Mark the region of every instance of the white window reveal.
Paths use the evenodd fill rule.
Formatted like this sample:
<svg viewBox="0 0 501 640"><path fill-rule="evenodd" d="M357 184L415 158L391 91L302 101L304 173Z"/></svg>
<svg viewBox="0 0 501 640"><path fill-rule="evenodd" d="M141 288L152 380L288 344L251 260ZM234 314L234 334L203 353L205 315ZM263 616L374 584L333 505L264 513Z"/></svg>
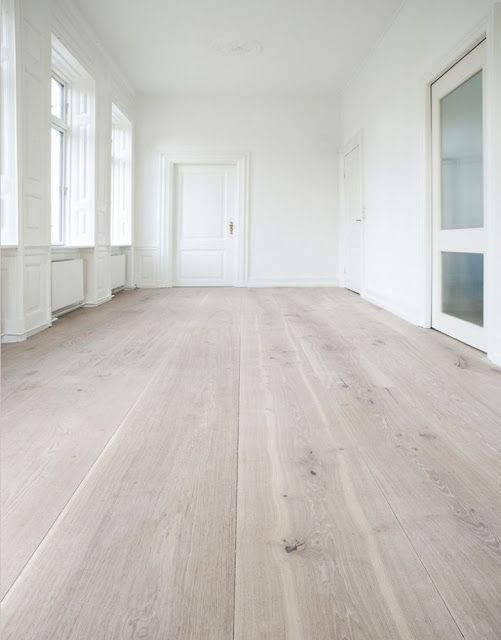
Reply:
<svg viewBox="0 0 501 640"><path fill-rule="evenodd" d="M51 211L52 243L56 245L83 247L94 245L95 222L95 83L93 79L82 66L57 38L53 37L52 48L51 113Z"/></svg>
<svg viewBox="0 0 501 640"><path fill-rule="evenodd" d="M13 0L2 0L0 8L0 86L1 90L0 103L1 110L0 127L1 152L0 157L1 176L0 189L1 228L0 232L2 245L16 245L18 241L17 173L17 157L16 112L16 78L15 71L16 67L15 44L15 8Z"/></svg>
<svg viewBox="0 0 501 640"><path fill-rule="evenodd" d="M51 79L51 241L53 245L63 245L65 238L65 214L67 174L66 154L68 135L66 88L65 82L54 75Z"/></svg>
<svg viewBox="0 0 501 640"><path fill-rule="evenodd" d="M112 138L111 161L111 242L112 246L127 246L131 244L132 238L132 126L130 122L116 105L112 105Z"/></svg>

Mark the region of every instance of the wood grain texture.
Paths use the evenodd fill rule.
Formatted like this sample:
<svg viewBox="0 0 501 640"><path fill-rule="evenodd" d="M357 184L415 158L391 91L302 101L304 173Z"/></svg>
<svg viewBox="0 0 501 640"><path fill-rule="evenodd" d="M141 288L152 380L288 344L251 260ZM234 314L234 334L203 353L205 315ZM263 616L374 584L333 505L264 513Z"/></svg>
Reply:
<svg viewBox="0 0 501 640"><path fill-rule="evenodd" d="M2 638L44 639L179 638L230 638L233 626L234 514L235 510L238 379L238 299L230 300L224 291L197 295L197 305L191 308L173 335L163 340L160 352L156 343L159 365L123 424L4 600Z"/></svg>
<svg viewBox="0 0 501 640"><path fill-rule="evenodd" d="M4 552L10 589L3 603L3 638L29 640L112 640L116 639L247 640L500 640L501 616L501 372L476 351L435 332L418 329L340 289L179 289L127 293L99 309L71 314L52 329L19 345L8 345L3 354L4 440Z"/></svg>
<svg viewBox="0 0 501 640"><path fill-rule="evenodd" d="M499 370L488 363L474 350L434 332L419 330L347 294L328 297L313 293L308 301L292 292L281 297L288 324L325 388L329 388L336 403L344 405L344 421L380 488L464 635L473 638L497 639L501 628L501 382ZM343 381L333 385L333 376ZM445 347L437 350L437 343Z"/></svg>
<svg viewBox="0 0 501 640"><path fill-rule="evenodd" d="M177 292L160 298L142 292L134 296L128 293L98 310L79 312L58 320L54 328L19 345L8 345L3 349L2 456L2 595L7 591L118 427L156 370L158 359L158 345L151 339L154 335L164 349L198 304L198 298L189 292Z"/></svg>
<svg viewBox="0 0 501 640"><path fill-rule="evenodd" d="M276 303L273 292L252 292L248 298L242 333L236 604L235 615L235 637L244 640L314 638L320 640L335 638L381 640L420 638L439 639L461 637L440 596L381 492L357 444L348 431L342 405L332 401L287 326L290 318L299 317L299 313L284 313Z"/></svg>

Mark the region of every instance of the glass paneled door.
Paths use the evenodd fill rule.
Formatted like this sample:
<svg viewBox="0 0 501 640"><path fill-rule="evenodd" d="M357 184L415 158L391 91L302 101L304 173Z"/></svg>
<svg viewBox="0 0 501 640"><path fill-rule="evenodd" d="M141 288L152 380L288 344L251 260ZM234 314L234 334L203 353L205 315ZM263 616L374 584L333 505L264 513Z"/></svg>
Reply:
<svg viewBox="0 0 501 640"><path fill-rule="evenodd" d="M432 85L433 189L433 287L432 326L437 329L482 350L486 349L485 314L485 266L487 245L484 210L484 116L485 42L479 45Z"/></svg>

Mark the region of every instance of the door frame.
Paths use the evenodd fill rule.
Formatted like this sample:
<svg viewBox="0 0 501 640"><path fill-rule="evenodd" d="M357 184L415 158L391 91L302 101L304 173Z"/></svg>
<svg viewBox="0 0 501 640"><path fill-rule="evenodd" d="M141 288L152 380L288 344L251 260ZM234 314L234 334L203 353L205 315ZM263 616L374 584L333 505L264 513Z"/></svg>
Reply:
<svg viewBox="0 0 501 640"><path fill-rule="evenodd" d="M358 146L360 147L361 181L362 223L361 231L360 272L360 296L365 297L365 227L366 217L365 166L364 143L364 131L362 129L343 146L340 154L339 171L339 179L341 196L340 200L342 204L341 211L341 229L339 247L339 259L340 285L346 289L347 243L347 213L345 183L345 158L350 153Z"/></svg>
<svg viewBox="0 0 501 640"><path fill-rule="evenodd" d="M488 15L475 26L455 47L439 60L425 75L424 92L426 121L425 150L426 212L423 231L424 314L420 325L431 329L432 318L433 274L432 270L433 252L433 153L432 126L432 85L466 56L484 40L486 40L485 75L485 113L484 134L486 141L484 152L485 197L484 202L485 227L487 235L487 262L485 266L485 325L488 359L501 366L501 295L496 297L495 282L501 282L501 192L501 182L495 177L501 175L501 119L495 115L501 113L501 4L496 3Z"/></svg>
<svg viewBox="0 0 501 640"><path fill-rule="evenodd" d="M484 282L483 301L484 321L482 326L466 322L462 319L442 312L443 293L442 288L442 251L481 254L483 258L483 275L485 275L489 259L487 243L488 227L484 212L484 225L480 228L441 229L442 198L441 145L439 135L434 135L433 164L434 168L432 194L433 199L432 264L432 327L442 332L486 352L486 338L488 334L487 315L487 301L485 297L485 280ZM440 102L442 98L463 85L463 83L482 72L482 116L485 123L486 112L485 105L486 100L485 71L486 66L485 53L485 40L483 40L436 82L442 86L437 87L438 96L434 95L436 83L432 84L432 121L435 134L441 131L440 124L435 124L440 118ZM488 141L484 127L482 137L483 160ZM483 174L483 194L485 203L485 168ZM449 248L444 248L444 243Z"/></svg>
<svg viewBox="0 0 501 640"><path fill-rule="evenodd" d="M181 165L233 165L236 169L236 203L235 218L238 224L238 233L235 251L236 275L234 286L239 287L246 286L248 275L248 236L249 214L250 168L250 153L206 151L195 150L191 151L183 150L162 153L160 157L160 201L159 205L160 221L160 250L161 282L160 286L173 287L175 278L176 244L176 212L175 208L176 186L175 182L176 166Z"/></svg>

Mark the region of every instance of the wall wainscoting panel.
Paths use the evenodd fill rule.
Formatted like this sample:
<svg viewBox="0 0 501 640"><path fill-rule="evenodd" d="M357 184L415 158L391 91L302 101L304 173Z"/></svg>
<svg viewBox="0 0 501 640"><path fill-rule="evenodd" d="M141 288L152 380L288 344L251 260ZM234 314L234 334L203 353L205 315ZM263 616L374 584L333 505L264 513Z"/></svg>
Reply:
<svg viewBox="0 0 501 640"><path fill-rule="evenodd" d="M30 335L35 332L51 325L50 296L49 298L50 286L50 260L48 248L39 248L25 247L24 251L23 268L23 299L24 321L24 335Z"/></svg>
<svg viewBox="0 0 501 640"><path fill-rule="evenodd" d="M101 303L103 301L111 298L111 264L110 259L111 253L109 247L100 247L96 249L96 283L97 301Z"/></svg>
<svg viewBox="0 0 501 640"><path fill-rule="evenodd" d="M13 341L19 332L21 314L18 284L19 280L19 253L17 248L11 249L2 249L1 256L1 310L2 332L2 339L6 341Z"/></svg>
<svg viewBox="0 0 501 640"><path fill-rule="evenodd" d="M135 281L137 286L145 288L152 287L157 287L161 286L159 280L159 271L158 267L160 256L160 251L159 247L135 247L134 251L135 257Z"/></svg>

